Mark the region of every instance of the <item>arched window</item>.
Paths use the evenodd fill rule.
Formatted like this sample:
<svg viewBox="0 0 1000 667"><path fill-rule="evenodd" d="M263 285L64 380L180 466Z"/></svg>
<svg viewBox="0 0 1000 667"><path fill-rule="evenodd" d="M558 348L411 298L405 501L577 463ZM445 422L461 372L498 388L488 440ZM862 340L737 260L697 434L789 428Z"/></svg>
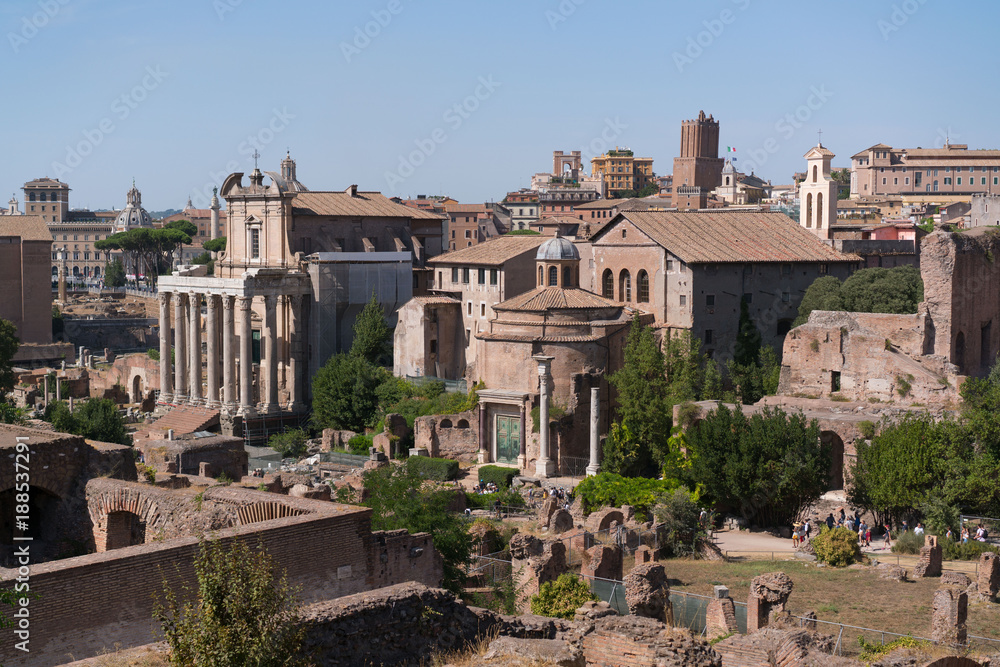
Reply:
<svg viewBox="0 0 1000 667"><path fill-rule="evenodd" d="M815 164L813 167L813 176L812 180L814 183L818 182L818 168Z"/></svg>
<svg viewBox="0 0 1000 667"><path fill-rule="evenodd" d="M637 276L637 301L640 303L649 303L649 280L647 272L641 269Z"/></svg>
<svg viewBox="0 0 1000 667"><path fill-rule="evenodd" d="M544 270L542 266L538 266L538 286L543 288L544 284Z"/></svg>
<svg viewBox="0 0 1000 667"><path fill-rule="evenodd" d="M806 198L805 215L806 216L805 223L806 228L812 228L813 198L812 193L808 193Z"/></svg>
<svg viewBox="0 0 1000 667"><path fill-rule="evenodd" d="M632 290L631 277L629 272L627 269L623 269L620 274L619 279L619 300L625 302L631 302L632 298Z"/></svg>
<svg viewBox="0 0 1000 667"><path fill-rule="evenodd" d="M568 288L573 286L572 273L572 269L568 266L563 267L563 287Z"/></svg>
<svg viewBox="0 0 1000 667"><path fill-rule="evenodd" d="M558 286L558 267L554 266L549 266L548 286Z"/></svg>
<svg viewBox="0 0 1000 667"><path fill-rule="evenodd" d="M34 192L30 192L28 196L29 201L33 201L32 202L36 201L36 196Z"/></svg>
<svg viewBox="0 0 1000 667"><path fill-rule="evenodd" d="M39 196L39 201L43 202L47 201L46 193L45 192L41 192Z"/></svg>
<svg viewBox="0 0 1000 667"><path fill-rule="evenodd" d="M817 193L816 220L816 228L821 229L824 223L823 218L823 193Z"/></svg>
<svg viewBox="0 0 1000 667"><path fill-rule="evenodd" d="M609 299L614 299L613 273L610 269L606 269L603 274L602 279L602 297Z"/></svg>
<svg viewBox="0 0 1000 667"><path fill-rule="evenodd" d="M726 187L730 185L730 177L728 176L726 176L725 183Z"/></svg>

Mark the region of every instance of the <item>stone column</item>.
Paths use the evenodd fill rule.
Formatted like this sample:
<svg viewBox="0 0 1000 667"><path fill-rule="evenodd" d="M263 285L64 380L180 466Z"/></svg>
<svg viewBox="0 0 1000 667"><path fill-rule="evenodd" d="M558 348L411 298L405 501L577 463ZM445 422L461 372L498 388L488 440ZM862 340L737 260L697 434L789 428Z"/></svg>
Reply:
<svg viewBox="0 0 1000 667"><path fill-rule="evenodd" d="M539 454L536 464L536 476L546 478L555 474L555 464L549 457L549 412L548 408L549 394L548 388L549 366L554 357L541 355L531 357L538 363L539 389L539 428L540 432L539 447Z"/></svg>
<svg viewBox="0 0 1000 667"><path fill-rule="evenodd" d="M49 404L50 400L49 385L49 379L47 374L43 376L44 392L44 407L47 408Z"/></svg>
<svg viewBox="0 0 1000 667"><path fill-rule="evenodd" d="M590 459L589 464L586 469L587 476L595 476L600 472L599 457L599 431L600 409L600 392L599 387L591 387L591 394L590 435Z"/></svg>
<svg viewBox="0 0 1000 667"><path fill-rule="evenodd" d="M174 318L173 322L174 332L174 366L175 372L173 402L177 404L187 403L187 358L186 329L188 321L187 312L187 305L188 295L181 293L176 293L174 297Z"/></svg>
<svg viewBox="0 0 1000 667"><path fill-rule="evenodd" d="M484 464L489 462L489 437L488 414L487 406L481 403L478 405L479 427L479 441L478 460L479 464Z"/></svg>
<svg viewBox="0 0 1000 667"><path fill-rule="evenodd" d="M278 372L278 350L276 309L277 297L273 295L265 295L264 299L265 317L265 330L262 335L263 343L265 348L264 355L266 399L262 407L262 413L271 414L279 412L277 376Z"/></svg>
<svg viewBox="0 0 1000 667"><path fill-rule="evenodd" d="M219 335L218 316L218 296L210 294L205 296L207 307L206 338L207 342L206 360L207 364L207 390L205 403L208 408L219 408L219 379L218 375L219 363L217 344Z"/></svg>
<svg viewBox="0 0 1000 667"><path fill-rule="evenodd" d="M61 377L57 372L55 380L55 400L58 402L62 400L61 393Z"/></svg>
<svg viewBox="0 0 1000 667"><path fill-rule="evenodd" d="M58 270L58 299L61 304L67 303L66 284L68 267L67 266L67 249L65 245L59 255L60 262Z"/></svg>
<svg viewBox="0 0 1000 667"><path fill-rule="evenodd" d="M234 376L235 356L235 327L234 306L235 297L228 295L222 295L223 315L223 349L222 353L223 375L223 408L228 412L233 412L235 405L235 380Z"/></svg>
<svg viewBox="0 0 1000 667"><path fill-rule="evenodd" d="M172 401L171 364L171 327L169 310L171 297L170 292L159 291L158 295L159 305L160 351L160 361L159 365L160 375L160 391L159 402L168 404Z"/></svg>
<svg viewBox="0 0 1000 667"><path fill-rule="evenodd" d="M286 297L289 309L289 364L286 376L290 392L289 409L294 412L305 412L306 406L304 401L305 391L305 377L307 373L305 354L304 299L303 295L294 295Z"/></svg>
<svg viewBox="0 0 1000 667"><path fill-rule="evenodd" d="M189 335L188 340L189 362L189 404L198 405L202 404L201 389L201 346L200 323L200 307L201 295L193 292L189 295Z"/></svg>
<svg viewBox="0 0 1000 667"><path fill-rule="evenodd" d="M240 296L238 300L241 318L240 349L240 406L239 413L245 417L253 417L256 413L252 400L252 369L253 365L252 350L252 296Z"/></svg>

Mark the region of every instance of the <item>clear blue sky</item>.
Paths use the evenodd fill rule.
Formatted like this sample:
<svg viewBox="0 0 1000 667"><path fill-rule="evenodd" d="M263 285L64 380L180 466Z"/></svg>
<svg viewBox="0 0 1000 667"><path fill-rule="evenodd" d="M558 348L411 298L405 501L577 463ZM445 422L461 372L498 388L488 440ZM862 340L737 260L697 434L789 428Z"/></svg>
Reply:
<svg viewBox="0 0 1000 667"><path fill-rule="evenodd" d="M802 2L755 0L650 1L558 0L455 1L373 0L274 3L257 0L100 1L92 0L7 0L0 7L5 94L0 189L18 193L23 182L46 174L70 183L72 207L122 207L133 176L148 209L181 208L190 195L199 206L229 171L251 171L249 136L257 138L263 170L275 170L287 147L297 161L299 179L313 190L342 189L353 183L391 195L448 194L466 203L495 199L530 182L530 174L551 169L551 151L601 148L602 135L653 159L657 174L670 173L679 142L679 123L703 109L721 121L721 146L735 145L740 169L755 163L758 176L787 184L822 127L824 144L838 155L833 164L847 166L850 155L877 142L903 147L941 145L945 135L976 148L1000 147L993 45L1000 5L982 0L952 4L941 0Z"/></svg>

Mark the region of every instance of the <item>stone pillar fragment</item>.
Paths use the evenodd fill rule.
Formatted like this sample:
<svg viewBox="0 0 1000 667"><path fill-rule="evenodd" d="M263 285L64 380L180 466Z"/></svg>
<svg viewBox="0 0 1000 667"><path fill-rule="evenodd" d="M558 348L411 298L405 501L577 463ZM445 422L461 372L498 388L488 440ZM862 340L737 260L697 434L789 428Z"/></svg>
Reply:
<svg viewBox="0 0 1000 667"><path fill-rule="evenodd" d="M615 546L603 545L597 545L586 550L584 554L584 561L581 568L581 576L588 578L608 579L618 581L622 580L622 550Z"/></svg>
<svg viewBox="0 0 1000 667"><path fill-rule="evenodd" d="M730 634L738 631L738 627L735 612L735 603L729 595L728 587L716 585L714 589L714 597L709 603L706 610L706 637L710 639Z"/></svg>
<svg viewBox="0 0 1000 667"><path fill-rule="evenodd" d="M200 311L201 295L193 292L189 295L188 303L189 321L188 350L189 358L188 378L189 382L189 393L188 402L192 405L198 405L202 403L201 390L201 316Z"/></svg>
<svg viewBox="0 0 1000 667"><path fill-rule="evenodd" d="M549 367L553 357L541 355L537 355L532 358L538 363L539 389L539 429L540 433L539 444L539 456L536 462L536 476L543 478L551 477L555 472L555 463L550 459L549 444L549 433L550 429L549 418L549 392L548 388L549 372Z"/></svg>
<svg viewBox="0 0 1000 667"><path fill-rule="evenodd" d="M305 355L305 326L304 297L300 295L293 295L286 298L290 310L289 315L289 365L288 369L289 401L289 409L293 412L302 412L306 411L305 396L305 383L307 372L307 367Z"/></svg>
<svg viewBox="0 0 1000 667"><path fill-rule="evenodd" d="M925 577L940 577L942 573L943 549L938 543L938 536L930 535L925 535L925 544L920 551L920 558L913 570L913 575L914 579Z"/></svg>
<svg viewBox="0 0 1000 667"><path fill-rule="evenodd" d="M218 311L218 297L208 293L205 298L207 308L206 331L206 340L207 390L205 400L206 406L210 408L219 407L219 373L218 342L219 334Z"/></svg>
<svg viewBox="0 0 1000 667"><path fill-rule="evenodd" d="M253 365L252 346L252 297L242 296L238 298L241 319L240 346L240 414L247 418L255 415L255 410L252 398L252 369Z"/></svg>
<svg viewBox="0 0 1000 667"><path fill-rule="evenodd" d="M658 563L649 563L636 566L623 578L626 592L626 602L632 615L652 618L668 624L672 622L672 608L670 600L670 589L663 565Z"/></svg>
<svg viewBox="0 0 1000 667"><path fill-rule="evenodd" d="M788 576L781 572L759 575L752 580L748 599L747 616L747 632L753 632L767 626L773 615L782 611L793 588L793 582Z"/></svg>
<svg viewBox="0 0 1000 667"><path fill-rule="evenodd" d="M173 398L175 403L186 403L188 386L186 368L187 370L187 334L188 320L187 307L188 295L181 293L176 293L174 300L174 367L175 371L174 392Z"/></svg>
<svg viewBox="0 0 1000 667"><path fill-rule="evenodd" d="M967 643L967 625L968 597L965 591L953 587L947 586L939 589L935 592L933 600L931 639L938 643L954 645Z"/></svg>
<svg viewBox="0 0 1000 667"><path fill-rule="evenodd" d="M223 350L222 354L223 374L223 407L228 412L235 412L235 377L234 373L236 352L235 345L235 319L234 314L235 298L231 295L222 295L223 315Z"/></svg>
<svg viewBox="0 0 1000 667"><path fill-rule="evenodd" d="M276 306L278 298L274 295L266 295L264 299L265 321L265 330L262 335L264 348L264 357L263 364L265 371L265 380L266 398L262 407L262 412L266 414L274 414L280 411L278 399L278 343Z"/></svg>
<svg viewBox="0 0 1000 667"><path fill-rule="evenodd" d="M978 575L977 580L978 594L980 598L985 601L994 601L1000 591L1000 555L992 552L985 552L981 554L978 565Z"/></svg>
<svg viewBox="0 0 1000 667"><path fill-rule="evenodd" d="M599 456L599 431L600 409L600 391L598 387L591 387L591 394L590 435L590 457L589 464L586 469L587 476L595 476L600 473Z"/></svg>

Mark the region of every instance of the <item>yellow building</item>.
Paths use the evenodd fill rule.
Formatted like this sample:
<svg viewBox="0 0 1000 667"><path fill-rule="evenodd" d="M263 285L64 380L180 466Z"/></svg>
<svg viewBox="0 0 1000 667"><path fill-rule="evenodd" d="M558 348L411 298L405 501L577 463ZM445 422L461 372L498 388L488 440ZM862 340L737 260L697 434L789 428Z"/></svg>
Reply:
<svg viewBox="0 0 1000 667"><path fill-rule="evenodd" d="M627 148L617 148L591 160L592 176L602 176L605 195L610 198L615 196L624 191L632 190L637 193L646 186L654 182L653 158L638 158L634 157L633 151Z"/></svg>

